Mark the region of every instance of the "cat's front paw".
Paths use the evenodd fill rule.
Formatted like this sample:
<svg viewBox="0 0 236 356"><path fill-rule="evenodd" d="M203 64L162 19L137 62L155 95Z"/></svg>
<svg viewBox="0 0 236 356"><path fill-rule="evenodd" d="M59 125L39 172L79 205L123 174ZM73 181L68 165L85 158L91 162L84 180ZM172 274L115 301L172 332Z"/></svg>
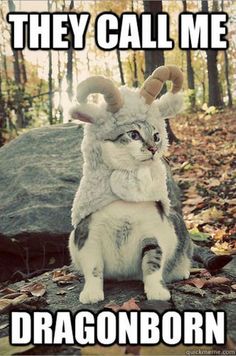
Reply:
<svg viewBox="0 0 236 356"><path fill-rule="evenodd" d="M89 287L84 287L83 291L80 294L80 302L83 304L93 304L104 300L104 294L103 290L95 288Z"/></svg>
<svg viewBox="0 0 236 356"><path fill-rule="evenodd" d="M183 279L189 279L190 275L190 270L189 272L188 270L184 272L183 275Z"/></svg>
<svg viewBox="0 0 236 356"><path fill-rule="evenodd" d="M170 293L167 289L160 285L157 285L157 286L149 288L146 288L145 291L146 295L148 300L159 300L166 301L170 299L171 298L171 294Z"/></svg>

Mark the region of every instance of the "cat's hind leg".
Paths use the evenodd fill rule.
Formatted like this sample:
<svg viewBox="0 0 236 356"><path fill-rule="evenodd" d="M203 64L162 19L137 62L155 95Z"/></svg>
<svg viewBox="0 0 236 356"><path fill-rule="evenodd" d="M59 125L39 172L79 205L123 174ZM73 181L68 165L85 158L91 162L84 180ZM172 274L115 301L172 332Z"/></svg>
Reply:
<svg viewBox="0 0 236 356"><path fill-rule="evenodd" d="M169 283L185 279L188 279L190 276L191 261L188 256L185 255L187 254L183 254L180 258L178 262L174 265L173 269L167 274L165 280Z"/></svg>
<svg viewBox="0 0 236 356"><path fill-rule="evenodd" d="M71 240L70 245L70 250L72 257L73 262L79 267L83 274L85 279L85 284L83 289L80 295L80 302L84 304L91 303L95 303L104 300L103 281L103 261L100 247L97 239L92 237L92 233L88 233L88 236L84 243L79 242L80 229L79 226L72 232L73 236L69 239Z"/></svg>
<svg viewBox="0 0 236 356"><path fill-rule="evenodd" d="M143 274L144 290L146 294L148 300L169 300L171 296L169 291L164 287L162 277L164 260L163 257L163 253L156 239L157 238L145 238L142 242L142 270Z"/></svg>

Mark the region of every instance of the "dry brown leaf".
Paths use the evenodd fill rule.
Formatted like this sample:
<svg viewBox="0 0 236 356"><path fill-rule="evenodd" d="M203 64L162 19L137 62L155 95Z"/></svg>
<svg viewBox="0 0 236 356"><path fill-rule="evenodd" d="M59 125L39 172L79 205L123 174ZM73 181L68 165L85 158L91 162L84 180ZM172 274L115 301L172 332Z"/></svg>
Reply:
<svg viewBox="0 0 236 356"><path fill-rule="evenodd" d="M206 280L202 278L192 278L194 279L190 279L185 281L187 284L191 284L200 289L203 288L204 284L205 285Z"/></svg>
<svg viewBox="0 0 236 356"><path fill-rule="evenodd" d="M12 300L6 299L0 299L0 312L3 312L6 308L12 304Z"/></svg>
<svg viewBox="0 0 236 356"><path fill-rule="evenodd" d="M205 282L204 286L213 286L222 284L226 284L230 283L230 279L226 277L216 276L217 277L212 277Z"/></svg>
<svg viewBox="0 0 236 356"><path fill-rule="evenodd" d="M203 211L199 214L198 213L198 217L206 223L207 222L215 221L222 218L223 216L223 212L219 210L214 206L215 207L209 208Z"/></svg>
<svg viewBox="0 0 236 356"><path fill-rule="evenodd" d="M201 278L193 278L179 282L179 284L188 284L193 285L198 288L200 289L204 287L207 287L214 286L222 284L226 284L230 283L230 279L226 277L219 277L221 276L216 277L209 275L212 277L208 278L207 279L208 275L206 272L205 276Z"/></svg>
<svg viewBox="0 0 236 356"><path fill-rule="evenodd" d="M13 299L9 299L1 298L0 301L0 312L3 312L11 306L16 306L24 302L28 297L29 296L25 294L21 294L21 295Z"/></svg>
<svg viewBox="0 0 236 356"><path fill-rule="evenodd" d="M75 280L78 280L78 277L72 273L70 273L66 270L65 269L63 270L58 270L53 272L52 275L52 281L61 284L66 284L70 283Z"/></svg>
<svg viewBox="0 0 236 356"><path fill-rule="evenodd" d="M21 287L21 292L24 292L29 293L34 296L39 297L44 295L46 291L46 287L43 283L39 282L35 282L27 285L22 288Z"/></svg>
<svg viewBox="0 0 236 356"><path fill-rule="evenodd" d="M218 230L212 234L213 239L216 240L223 240L223 238L227 235L226 230L227 229L220 229Z"/></svg>
<svg viewBox="0 0 236 356"><path fill-rule="evenodd" d="M68 293L64 290L61 290L56 293L58 295L64 295Z"/></svg>
<svg viewBox="0 0 236 356"><path fill-rule="evenodd" d="M120 310L124 310L128 311L135 310L140 310L139 306L136 304L136 300L133 298L131 298L131 299L125 302L120 306L118 304L114 303L111 302L111 303L106 304L104 308L112 309L115 313L116 312Z"/></svg>
<svg viewBox="0 0 236 356"><path fill-rule="evenodd" d="M207 183L209 188L215 187L220 185L221 183L221 181L220 180L215 178L210 178L212 179L209 179Z"/></svg>
<svg viewBox="0 0 236 356"><path fill-rule="evenodd" d="M184 205L190 205L195 207L195 209L197 205L204 202L204 198L203 198L200 196L195 196L197 197L189 198L188 199L184 201Z"/></svg>
<svg viewBox="0 0 236 356"><path fill-rule="evenodd" d="M20 354L24 352L34 348L35 346L31 344L27 345L18 346L12 345L10 345L8 336L5 337L1 338L0 339L0 345L1 355L15 355Z"/></svg>
<svg viewBox="0 0 236 356"><path fill-rule="evenodd" d="M19 296L23 294L21 292L17 292L15 293L11 293L3 296L2 299L14 299Z"/></svg>
<svg viewBox="0 0 236 356"><path fill-rule="evenodd" d="M138 355L140 355L141 347L140 345L127 345L125 350L125 354Z"/></svg>
<svg viewBox="0 0 236 356"><path fill-rule="evenodd" d="M125 301L121 307L121 310L131 311L132 310L140 310L139 306L136 304L136 300L133 298L132 298L126 302Z"/></svg>
<svg viewBox="0 0 236 356"><path fill-rule="evenodd" d="M16 291L14 289L10 288L6 288L8 287L5 288L1 290L0 289L0 293L4 294L5 295L11 294L12 293L16 293Z"/></svg>
<svg viewBox="0 0 236 356"><path fill-rule="evenodd" d="M236 290L236 284L232 284L234 285L231 285L231 288L234 290Z"/></svg>
<svg viewBox="0 0 236 356"><path fill-rule="evenodd" d="M222 302L227 301L236 300L236 292L231 292L233 293L225 294L225 293L221 295L216 297L213 301L213 304L218 304Z"/></svg>
<svg viewBox="0 0 236 356"><path fill-rule="evenodd" d="M232 338L228 336L227 339L226 346L227 350L231 350L236 351L236 343Z"/></svg>
<svg viewBox="0 0 236 356"><path fill-rule="evenodd" d="M235 245L236 241L228 242L229 241L220 242L222 241L217 241L214 246L211 247L211 250L217 255L229 255L236 254L236 247Z"/></svg>
<svg viewBox="0 0 236 356"><path fill-rule="evenodd" d="M5 324L0 325L0 330L2 330L9 326L9 323L5 323Z"/></svg>
<svg viewBox="0 0 236 356"><path fill-rule="evenodd" d="M115 312L119 311L120 310L120 306L117 304L113 303L109 303L105 305L104 308L107 308L113 310Z"/></svg>

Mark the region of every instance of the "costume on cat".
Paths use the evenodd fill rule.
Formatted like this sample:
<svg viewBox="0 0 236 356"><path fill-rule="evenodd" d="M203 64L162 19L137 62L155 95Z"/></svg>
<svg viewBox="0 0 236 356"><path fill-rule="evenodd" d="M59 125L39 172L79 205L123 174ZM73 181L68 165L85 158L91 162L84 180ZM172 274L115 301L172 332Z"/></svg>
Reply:
<svg viewBox="0 0 236 356"><path fill-rule="evenodd" d="M79 222L82 219L121 197L115 194L116 189L111 190L111 181L115 182L113 171L103 162L99 145L94 145L97 141L110 136L115 133L119 136L120 128L132 131L133 122L140 121L145 122L147 117L157 124L162 140L162 145L161 149L158 153L158 165L160 169L161 186L156 186L157 197L151 196L149 200L162 200L168 211L168 196L166 184L166 165L161 156L167 149L168 142L165 124L163 117L170 117L176 115L180 110L182 106L182 94L166 94L150 106L146 104L143 97L137 96L137 90L132 90L124 87L120 90L123 100L123 106L117 114L112 114L106 111L105 105L98 108L91 104L83 104L73 109L73 112L85 112L93 117L97 125L85 125L84 133L85 137L81 147L84 157L83 176L78 190L75 197L72 210L72 225L76 226ZM132 188L128 183L128 177L127 176L127 189ZM174 105L169 105L171 101Z"/></svg>

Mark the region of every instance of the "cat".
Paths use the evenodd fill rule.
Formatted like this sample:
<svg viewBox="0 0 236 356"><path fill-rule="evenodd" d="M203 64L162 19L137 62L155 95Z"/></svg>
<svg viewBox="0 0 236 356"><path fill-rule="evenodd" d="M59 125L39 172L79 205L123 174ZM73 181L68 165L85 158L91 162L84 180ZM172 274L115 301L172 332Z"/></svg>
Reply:
<svg viewBox="0 0 236 356"><path fill-rule="evenodd" d="M104 299L103 284L103 278L123 279L141 279L144 283L144 290L148 299L167 300L171 297L165 283L189 277L191 261L192 245L180 211L175 207L177 199L173 189L175 185L165 162L163 155L168 143L164 120L160 122L150 118L143 120L137 120L129 124L122 125L119 130L107 133L99 143L99 153L96 158L109 169L109 182L111 191L118 198L97 211L83 218L76 226L70 237L69 246L72 260L85 276L85 285L80 297L80 303L95 303ZM85 141L93 133L93 125L89 125L85 132ZM83 146L86 153L86 142ZM78 204L76 198L74 204Z"/></svg>

